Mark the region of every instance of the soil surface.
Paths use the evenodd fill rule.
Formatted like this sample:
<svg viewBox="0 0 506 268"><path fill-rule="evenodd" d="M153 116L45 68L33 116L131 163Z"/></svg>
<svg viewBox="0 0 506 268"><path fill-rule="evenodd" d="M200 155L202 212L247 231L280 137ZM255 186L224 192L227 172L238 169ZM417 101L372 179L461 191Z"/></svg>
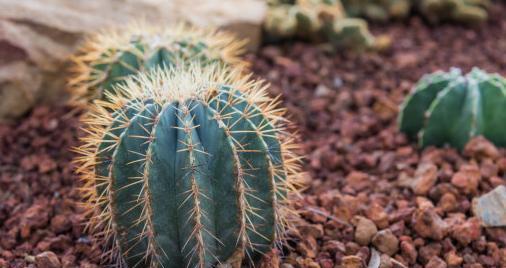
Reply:
<svg viewBox="0 0 506 268"><path fill-rule="evenodd" d="M347 267L367 267L372 255L380 254L381 267L473 267L506 267L506 228L483 228L472 212L472 199L506 183L506 150L496 148L486 140L478 138L469 143L463 153L448 148L419 150L415 141L409 141L396 128L398 106L419 78L426 73L455 66L467 71L474 66L506 76L506 4L497 4L492 8L490 22L476 29L453 25L431 27L416 17L408 21L373 27L374 33L391 35L393 42L392 48L385 52L359 54L347 53L329 54L324 47L301 43L264 47L258 54L248 56L256 75L272 83L271 94L283 94L283 102L300 132L303 154L307 155L305 166L308 187L296 204L304 219L290 234L287 247L272 252L262 263L262 267ZM72 158L76 155L68 150L78 144L78 114L67 108L38 107L17 125L0 125L0 267L98 267L101 250L90 239L82 227L86 217L78 205L78 178L73 173Z"/></svg>

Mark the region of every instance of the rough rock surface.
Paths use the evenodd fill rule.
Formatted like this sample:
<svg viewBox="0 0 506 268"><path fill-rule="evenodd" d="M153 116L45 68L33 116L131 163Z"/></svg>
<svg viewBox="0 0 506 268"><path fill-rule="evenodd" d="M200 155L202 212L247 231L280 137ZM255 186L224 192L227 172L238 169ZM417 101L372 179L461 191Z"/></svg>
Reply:
<svg viewBox="0 0 506 268"><path fill-rule="evenodd" d="M74 52L85 34L107 27L121 27L136 19L145 19L155 23L169 23L178 20L187 21L202 26L218 26L234 32L253 41L250 47L255 47L260 41L260 31L266 8L265 2L258 0L236 0L232 1L208 0L176 1L156 0L115 0L105 1L99 0L77 1L55 0L26 0L20 1L0 0L0 120L16 118L23 114L36 103L43 102L57 103L62 100L66 78L65 69L68 57Z"/></svg>
<svg viewBox="0 0 506 268"><path fill-rule="evenodd" d="M473 213L482 220L484 226L493 227L506 227L506 187L503 185L497 187L492 191L478 198L473 199Z"/></svg>

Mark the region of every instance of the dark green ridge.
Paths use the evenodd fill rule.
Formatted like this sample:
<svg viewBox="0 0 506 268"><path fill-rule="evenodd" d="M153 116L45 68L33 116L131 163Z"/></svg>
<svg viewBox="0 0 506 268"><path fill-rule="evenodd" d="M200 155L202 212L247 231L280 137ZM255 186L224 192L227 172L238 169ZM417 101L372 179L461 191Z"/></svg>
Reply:
<svg viewBox="0 0 506 268"><path fill-rule="evenodd" d="M248 229L247 232L250 241L254 248L248 248L247 253L250 258L254 259L258 258L261 254L269 250L275 237L275 214L273 202L273 198L275 190L272 183L272 178L269 169L269 159L266 154L267 148L265 144L255 132L255 126L243 118L241 113L237 112L236 108L229 105L226 106L216 99L211 100L209 106L215 110L220 111L224 114L230 117L223 120L227 126L231 126L230 130L234 139L243 145L245 150L251 150L254 152L239 152L240 161L246 172L245 183L249 188L249 192L246 196L247 201L254 211L247 211L246 215L250 218L251 224L255 227L255 231Z"/></svg>
<svg viewBox="0 0 506 268"><path fill-rule="evenodd" d="M266 117L262 113L261 109L255 105L249 105L244 95L239 90L234 90L233 93L235 99L242 100L234 105L237 111L240 111L245 114L250 114L255 115L248 118L249 121L258 128L261 128L267 134L260 137L267 145L267 150L266 152L271 160L274 167L284 166L280 141L279 140L278 133L274 131L274 127ZM284 173L274 175L276 186L279 186L283 185L287 178L286 170L282 169L277 171L281 171ZM288 193L288 189L277 187L277 197L278 199L282 200L286 198ZM219 97L222 103L231 97L229 93L231 89L230 87L222 87L224 93Z"/></svg>
<svg viewBox="0 0 506 268"><path fill-rule="evenodd" d="M125 260L129 267L142 267L151 260L144 260L147 250L147 238L139 238L139 234L143 233L144 222L137 223L142 216L143 205L138 197L141 192L143 184L137 182L142 179L144 172L145 158L141 155L145 155L148 148L147 137L149 137L154 120L159 111L160 107L156 104L148 104L145 109L133 117L129 126L121 135L120 142L114 154L114 159L112 164L113 192L113 217L117 226L118 238L121 242L120 247ZM142 136L146 138L138 138L132 136Z"/></svg>
<svg viewBox="0 0 506 268"><path fill-rule="evenodd" d="M479 90L481 94L481 104L483 116L482 115L483 123L483 136L484 136L498 146L506 146L506 112L503 111L506 107L506 86L501 87L498 83L489 80L479 82Z"/></svg>
<svg viewBox="0 0 506 268"><path fill-rule="evenodd" d="M158 67L166 68L171 68L174 66L175 58L174 54L164 48L160 48L157 50L155 50L152 56L148 58L144 64L144 68L147 70L151 70Z"/></svg>
<svg viewBox="0 0 506 268"><path fill-rule="evenodd" d="M104 54L103 58L108 58L108 54L114 53L116 52L121 54L116 61L109 63L102 63L91 66L99 72L97 73L105 72L105 79L99 86L99 97L105 97L105 91L110 91L115 86L122 83L126 77L138 73L142 65L142 59L138 58L136 54L129 50L123 51L117 51L112 49ZM144 47L138 43L134 43L132 49L142 52L144 51Z"/></svg>
<svg viewBox="0 0 506 268"><path fill-rule="evenodd" d="M241 225L241 218L237 215L240 215L236 185L237 173L238 167L234 160L233 142L214 118L216 112L201 104L197 104L192 108L191 115L194 116L194 124L200 126L196 129L203 147L209 155L206 165L212 187L212 198L216 208L213 215L208 215L213 219L215 227L212 231L214 235L222 243L215 243L216 249L216 253L219 262L224 263L235 251L240 240L239 233Z"/></svg>
<svg viewBox="0 0 506 268"><path fill-rule="evenodd" d="M216 241L206 230L211 231L215 229L214 224L210 215L214 214L214 205L211 199L211 182L206 171L207 154L200 153L204 151L190 113L185 113L184 108L181 104L178 111L177 134L178 138L176 152L176 184L181 194L177 195L181 218L178 218L180 228L181 242L183 243L182 252L185 257L185 262L189 266L198 266L200 262L204 262L206 267L210 267L215 260L212 256L216 256L214 251L216 247L212 246ZM201 250L205 252L204 260L199 255L199 243L197 237L199 233L202 237L202 241ZM200 222L204 229L194 233L197 223L197 218L200 217ZM189 128L191 132L186 132L184 128ZM189 150L191 145L194 150Z"/></svg>
<svg viewBox="0 0 506 268"><path fill-rule="evenodd" d="M466 80L460 79L452 83L442 91L429 108L429 116L427 120L426 125L422 133L420 141L422 147L433 145L438 146L442 146L447 143L457 148L462 148L470 137L471 126L472 108L471 102L466 102L468 90Z"/></svg>
<svg viewBox="0 0 506 268"><path fill-rule="evenodd" d="M160 267L172 268L185 267L184 262L184 258L181 252L181 243L179 231L179 218L183 216L179 212L179 206L176 200L182 194L176 185L175 167L177 140L178 140L176 127L177 121L177 102L173 102L165 106L159 115L158 123L154 127L154 139L150 145L152 161L149 171L149 185L151 193L151 206L153 214L152 220L154 227L156 241L159 248L159 260L161 263Z"/></svg>
<svg viewBox="0 0 506 268"><path fill-rule="evenodd" d="M437 72L424 77L416 86L413 94L408 97L404 103L399 116L399 129L412 139L415 139L424 125L426 120L425 115L431 104L435 100L439 93L445 89L452 80L461 73L454 71L449 73Z"/></svg>
<svg viewBox="0 0 506 268"><path fill-rule="evenodd" d="M134 115L138 113L140 105L138 100L132 100L125 105L122 109L113 113L112 116L113 120L108 130L102 139L103 142L99 144L96 156L95 175L100 178L110 178L110 170L112 159L116 147L112 141L119 137L124 130L125 123L128 123ZM103 183L103 181L100 181L96 186L97 196L103 196L107 188L107 184Z"/></svg>
<svg viewBox="0 0 506 268"><path fill-rule="evenodd" d="M219 61L219 59L209 59L204 52L209 47L204 43L199 41L194 44L189 41L183 41L175 42L181 49L172 52L165 46L161 46L152 48L140 39L131 41L131 49L122 50L110 49L102 55L102 59L108 59L112 53L121 55L112 62L96 64L92 66L96 73L105 73L105 80L98 85L98 97L105 98L105 92L111 91L117 85L123 84L126 78L139 72L145 70L151 70L157 67L168 67L170 68L174 66L178 57L189 58L195 60L200 60L205 63L209 63ZM138 56L140 54L146 54L151 53L146 59Z"/></svg>

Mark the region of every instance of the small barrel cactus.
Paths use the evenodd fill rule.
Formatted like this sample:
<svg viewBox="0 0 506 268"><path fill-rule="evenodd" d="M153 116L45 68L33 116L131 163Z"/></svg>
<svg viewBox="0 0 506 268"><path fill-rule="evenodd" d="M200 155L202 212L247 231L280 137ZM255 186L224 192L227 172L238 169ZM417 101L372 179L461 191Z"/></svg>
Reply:
<svg viewBox="0 0 506 268"><path fill-rule="evenodd" d="M470 138L480 135L484 136L498 146L506 146L506 128L504 124L506 120L506 79L497 74L489 74L475 67L471 72L464 76L459 69L454 68L449 72L436 72L423 77L415 87L411 95L407 98L402 106L399 118L399 129L412 139L418 136L421 147L425 147L430 145L441 146L448 144L459 149L463 148Z"/></svg>
<svg viewBox="0 0 506 268"><path fill-rule="evenodd" d="M378 21L386 21L393 18L396 19L404 18L408 16L410 12L411 8L411 0L342 0L344 8L346 9L347 14L351 17L364 17L371 20Z"/></svg>
<svg viewBox="0 0 506 268"><path fill-rule="evenodd" d="M432 23L438 23L442 21L453 21L468 24L476 24L485 21L488 17L487 8L490 4L490 0L420 0L418 4L417 8L420 13Z"/></svg>
<svg viewBox="0 0 506 268"><path fill-rule="evenodd" d="M366 22L358 18L348 18L339 0L297 0L292 2L284 1L277 1L271 2L264 26L269 38L273 40L296 37L305 39L321 41L327 41L336 47L359 49L369 48L375 45L375 39L368 30Z"/></svg>
<svg viewBox="0 0 506 268"><path fill-rule="evenodd" d="M271 248L274 243L282 238L285 227L291 223L286 219L293 214L288 203L289 197L296 189L299 159L292 151L297 147L285 129L287 121L282 117L284 109L277 108L278 101L267 96L264 84L244 76L239 71L213 65L202 67L197 63L184 68L180 67L156 71L148 75L141 74L129 79L112 94L107 102L95 102L93 110L85 121L88 127L84 145L76 150L83 154L77 161L85 183L83 191L90 209L95 215L88 226L106 241L114 241L112 252L119 252L117 261L130 267L214 267L219 264L231 265L223 267L239 267L240 263L256 259ZM106 111L114 104L114 114Z"/></svg>
<svg viewBox="0 0 506 268"><path fill-rule="evenodd" d="M77 55L73 57L72 77L69 82L70 92L76 102L89 101L95 99L105 99L105 92L110 91L114 85L121 84L129 76L158 67L172 67L177 64L181 64L193 60L198 60L203 64L218 62L225 64L233 65L237 68L244 67L245 63L239 57L243 50L245 42L235 40L232 35L211 29L201 29L183 24L168 26L158 26L150 25L144 22L139 22L122 29L113 29L91 36L85 43ZM176 59L181 59L181 63L176 62Z"/></svg>

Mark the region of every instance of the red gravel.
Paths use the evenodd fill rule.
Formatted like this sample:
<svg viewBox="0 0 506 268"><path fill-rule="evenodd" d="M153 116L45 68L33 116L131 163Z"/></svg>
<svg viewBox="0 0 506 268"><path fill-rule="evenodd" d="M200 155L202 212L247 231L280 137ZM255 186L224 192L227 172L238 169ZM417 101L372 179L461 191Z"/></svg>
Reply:
<svg viewBox="0 0 506 268"><path fill-rule="evenodd" d="M68 114L68 109L39 107L17 126L0 125L0 267L35 267L35 262L40 267L95 267L100 253L83 231L84 216L78 205L79 198L77 192L78 179L73 173L74 166L70 162L75 155L68 150L75 145L78 126L77 115Z"/></svg>
<svg viewBox="0 0 506 268"><path fill-rule="evenodd" d="M263 263L264 267L341 267L366 267L374 248L381 252L382 267L506 267L506 228L482 228L470 209L472 199L506 182L506 151L494 147L481 139L475 140L463 154L451 149L428 149L421 152L396 129L397 106L423 73L455 66L468 70L475 65L488 71L506 73L506 4L495 5L489 23L478 29L447 25L430 28L418 19L373 28L373 32L390 34L393 40L393 47L384 53L331 55L323 48L300 43L264 48L256 55L249 55L256 74L272 82L272 94L284 93L284 103L300 128L304 153L308 155L305 167L309 174L308 188L297 205L305 219L292 234L287 247L272 253ZM0 267L79 267L97 267L99 251L82 229L84 215L77 205L78 179L72 172L70 147L77 145L77 115L69 114L67 109L41 107L36 109L18 125L0 125Z"/></svg>
<svg viewBox="0 0 506 268"><path fill-rule="evenodd" d="M283 268L298 267L366 267L373 247L384 254L382 267L506 267L506 228L490 229L481 228L479 220L473 216L471 209L472 199L506 182L506 150L497 149L484 140L475 140L464 155L452 149L436 149L418 150L415 142L410 142L397 130L396 121L398 106L419 78L425 73L457 66L467 71L474 66L506 76L506 4L494 6L490 22L482 28L472 29L451 25L446 25L430 28L415 17L408 22L373 28L375 33L387 33L392 36L393 48L384 53L355 55L349 54L331 55L316 47L304 44L287 44L281 47L266 47L257 55L251 56L256 74L272 83L272 93L282 93L294 121L299 125L305 153L309 157L305 166L311 176L310 185L303 198L297 205L305 220L297 232L292 233L291 248L277 253L284 258L271 258L267 268L279 261ZM480 146L488 148L485 154ZM390 254L395 261L389 262Z"/></svg>

